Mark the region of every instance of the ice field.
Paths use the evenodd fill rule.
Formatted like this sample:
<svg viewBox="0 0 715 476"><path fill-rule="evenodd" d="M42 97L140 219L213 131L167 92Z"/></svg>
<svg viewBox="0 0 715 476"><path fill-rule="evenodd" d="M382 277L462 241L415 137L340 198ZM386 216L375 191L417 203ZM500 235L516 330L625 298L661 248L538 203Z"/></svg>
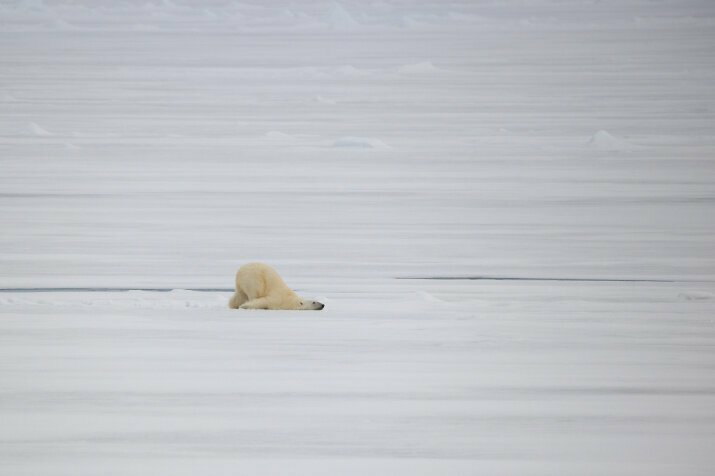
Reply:
<svg viewBox="0 0 715 476"><path fill-rule="evenodd" d="M283 475L394 474L415 475L711 475L715 459L715 2L686 0L560 1L152 1L0 1L0 475ZM323 311L235 311L227 308L236 269L248 260L269 262L300 293L327 304Z"/></svg>

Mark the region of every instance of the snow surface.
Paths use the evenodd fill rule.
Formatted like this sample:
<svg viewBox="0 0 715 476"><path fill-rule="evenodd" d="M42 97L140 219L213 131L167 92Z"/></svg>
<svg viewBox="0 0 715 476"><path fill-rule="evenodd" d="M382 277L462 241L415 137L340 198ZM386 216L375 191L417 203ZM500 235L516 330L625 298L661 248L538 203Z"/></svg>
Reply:
<svg viewBox="0 0 715 476"><path fill-rule="evenodd" d="M0 475L252 474L538 474L709 475L715 463L715 91L715 3L695 0L413 2L303 1L1 1L0 16ZM237 266L253 259L272 263L299 292L327 303L322 312L230 311L227 302Z"/></svg>

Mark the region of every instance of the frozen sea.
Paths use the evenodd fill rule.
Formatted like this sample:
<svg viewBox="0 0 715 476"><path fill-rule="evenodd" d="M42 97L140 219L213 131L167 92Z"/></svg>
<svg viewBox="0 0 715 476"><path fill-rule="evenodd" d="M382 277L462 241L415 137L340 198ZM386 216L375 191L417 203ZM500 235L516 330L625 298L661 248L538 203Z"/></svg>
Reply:
<svg viewBox="0 0 715 476"><path fill-rule="evenodd" d="M270 1L180 1L0 0L0 475L365 475L711 475L715 462L715 3L703 0ZM298 292L327 304L322 312L235 311L226 308L236 269L249 260L270 262Z"/></svg>

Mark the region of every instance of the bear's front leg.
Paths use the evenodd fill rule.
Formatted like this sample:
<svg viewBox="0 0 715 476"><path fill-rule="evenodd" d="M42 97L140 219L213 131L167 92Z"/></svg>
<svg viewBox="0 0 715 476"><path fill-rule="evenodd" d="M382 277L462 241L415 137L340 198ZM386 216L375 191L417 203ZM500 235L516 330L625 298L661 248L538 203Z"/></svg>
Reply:
<svg viewBox="0 0 715 476"><path fill-rule="evenodd" d="M248 301L248 297L241 290L237 290L234 294L229 301L229 308L233 309L237 309L243 304Z"/></svg>
<svg viewBox="0 0 715 476"><path fill-rule="evenodd" d="M261 298L257 298L246 302L240 306L240 309L269 309L269 303L268 298L265 297Z"/></svg>

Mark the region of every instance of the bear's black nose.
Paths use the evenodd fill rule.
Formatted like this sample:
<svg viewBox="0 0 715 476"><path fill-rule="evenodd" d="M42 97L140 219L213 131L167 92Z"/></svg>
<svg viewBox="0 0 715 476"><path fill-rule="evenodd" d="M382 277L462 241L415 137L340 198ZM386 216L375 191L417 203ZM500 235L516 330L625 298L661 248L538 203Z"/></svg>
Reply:
<svg viewBox="0 0 715 476"><path fill-rule="evenodd" d="M319 309L320 310L322 310L325 306L325 305L321 303Z"/></svg>

